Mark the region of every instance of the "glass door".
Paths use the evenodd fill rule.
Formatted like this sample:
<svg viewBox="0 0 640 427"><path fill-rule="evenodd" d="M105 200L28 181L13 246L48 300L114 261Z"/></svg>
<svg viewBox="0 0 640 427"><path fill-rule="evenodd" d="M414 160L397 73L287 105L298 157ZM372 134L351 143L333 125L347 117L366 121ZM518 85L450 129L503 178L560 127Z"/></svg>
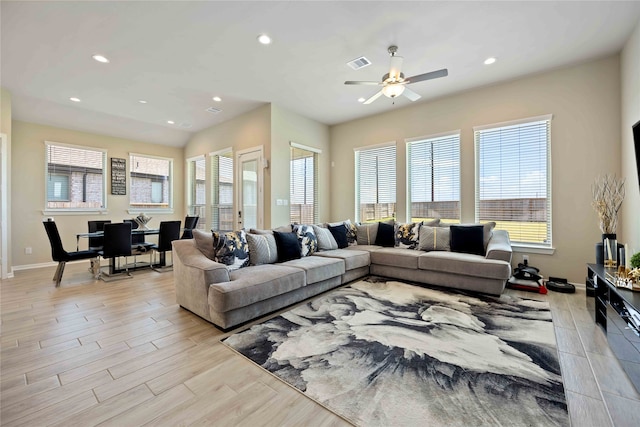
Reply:
<svg viewBox="0 0 640 427"><path fill-rule="evenodd" d="M239 181L238 192L239 207L238 214L238 229L263 228L262 195L262 149L238 154L238 183Z"/></svg>

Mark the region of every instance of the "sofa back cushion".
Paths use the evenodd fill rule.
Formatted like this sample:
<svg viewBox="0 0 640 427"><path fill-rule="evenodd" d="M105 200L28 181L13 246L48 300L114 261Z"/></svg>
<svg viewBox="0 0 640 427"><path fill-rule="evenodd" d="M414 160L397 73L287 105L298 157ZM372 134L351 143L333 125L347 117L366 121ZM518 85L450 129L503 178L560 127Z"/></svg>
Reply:
<svg viewBox="0 0 640 427"><path fill-rule="evenodd" d="M269 234L247 234L246 236L249 249L249 257L251 265L274 264L278 259L278 255L276 241L273 233Z"/></svg>
<svg viewBox="0 0 640 427"><path fill-rule="evenodd" d="M301 245L297 234L293 232L282 232L274 231L273 233L277 248L278 258L278 262L285 262L293 259L297 259L301 258Z"/></svg>
<svg viewBox="0 0 640 427"><path fill-rule="evenodd" d="M484 256L485 252L484 239L484 229L483 225L450 225L450 244L452 252L457 252L466 253Z"/></svg>
<svg viewBox="0 0 640 427"><path fill-rule="evenodd" d="M244 230L223 233L215 232L213 234L215 253L214 261L226 265L229 270L234 270L245 267L249 265L249 251L246 238L246 234Z"/></svg>
<svg viewBox="0 0 640 427"><path fill-rule="evenodd" d="M195 241L196 246L205 256L211 260L215 260L214 238L212 232L206 232L198 229L194 229L192 234Z"/></svg>

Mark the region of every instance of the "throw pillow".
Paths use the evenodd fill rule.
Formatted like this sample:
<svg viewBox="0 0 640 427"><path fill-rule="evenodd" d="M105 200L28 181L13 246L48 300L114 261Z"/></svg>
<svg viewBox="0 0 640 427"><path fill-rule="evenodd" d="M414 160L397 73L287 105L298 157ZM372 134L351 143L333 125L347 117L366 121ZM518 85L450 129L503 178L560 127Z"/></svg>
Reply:
<svg viewBox="0 0 640 427"><path fill-rule="evenodd" d="M396 223L394 230L394 246L401 248L414 249L418 247L419 233L421 223Z"/></svg>
<svg viewBox="0 0 640 427"><path fill-rule="evenodd" d="M483 236L484 238L484 227L481 225L450 225L450 241L451 251L479 255L485 255Z"/></svg>
<svg viewBox="0 0 640 427"><path fill-rule="evenodd" d="M278 262L284 262L295 259L299 259L301 256L301 251L300 242L296 233L290 232L282 232L274 231L273 234L276 242L278 258Z"/></svg>
<svg viewBox="0 0 640 427"><path fill-rule="evenodd" d="M207 232L197 229L193 229L193 237L195 241L196 246L205 256L211 260L215 260L214 240L213 236L211 232Z"/></svg>
<svg viewBox="0 0 640 427"><path fill-rule="evenodd" d="M438 227L434 227L422 225L419 232L419 239L418 250L427 251L450 251L450 228Z"/></svg>
<svg viewBox="0 0 640 427"><path fill-rule="evenodd" d="M341 225L345 227L346 231L346 235L348 246L357 245L357 230L355 224L351 223L350 219L348 219L340 222L331 223L327 223L327 226L336 227Z"/></svg>
<svg viewBox="0 0 640 427"><path fill-rule="evenodd" d="M357 245L371 245L375 244L377 234L378 230L378 222L373 223L364 223L356 225L357 233Z"/></svg>
<svg viewBox="0 0 640 427"><path fill-rule="evenodd" d="M246 235L249 251L250 264L253 265L271 264L277 262L278 256L276 241L273 234L248 234Z"/></svg>
<svg viewBox="0 0 640 427"><path fill-rule="evenodd" d="M338 245L335 239L331 233L329 229L318 226L313 224L313 229L316 235L318 244L318 250L333 250L338 249Z"/></svg>
<svg viewBox="0 0 640 427"><path fill-rule="evenodd" d="M395 243L394 232L394 226L383 222L379 222L377 236L376 235L375 245L386 247L394 247Z"/></svg>
<svg viewBox="0 0 640 427"><path fill-rule="evenodd" d="M235 270L249 265L249 252L246 238L246 234L244 230L225 233L214 232L213 235L214 240L215 256L214 260L219 263L226 265L229 270Z"/></svg>
<svg viewBox="0 0 640 427"><path fill-rule="evenodd" d="M318 246L317 239L314 229L311 225L296 224L292 226L294 234L296 233L301 244L301 255L302 257L310 255L317 251Z"/></svg>
<svg viewBox="0 0 640 427"><path fill-rule="evenodd" d="M478 226L483 225L483 242L485 252L486 248L493 234L493 230L496 226L496 222L488 222L483 224L477 223L450 224L444 223L439 224L440 227L450 227L451 225L464 226Z"/></svg>
<svg viewBox="0 0 640 427"><path fill-rule="evenodd" d="M339 249L345 248L349 246L346 227L342 223L341 225L333 226L329 225L329 230L333 236L337 243Z"/></svg>

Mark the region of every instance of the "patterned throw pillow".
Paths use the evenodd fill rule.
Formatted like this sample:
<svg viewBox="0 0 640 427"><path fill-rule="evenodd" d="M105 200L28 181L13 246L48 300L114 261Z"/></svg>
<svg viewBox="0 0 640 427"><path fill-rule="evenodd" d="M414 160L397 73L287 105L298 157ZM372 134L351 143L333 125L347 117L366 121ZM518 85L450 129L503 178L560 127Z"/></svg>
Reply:
<svg viewBox="0 0 640 427"><path fill-rule="evenodd" d="M311 225L296 224L292 225L294 234L296 233L301 244L301 257L309 256L318 250L318 242L313 228Z"/></svg>
<svg viewBox="0 0 640 427"><path fill-rule="evenodd" d="M419 231L421 223L396 223L394 228L395 240L395 247L410 249L414 249L418 246L419 236L420 238Z"/></svg>
<svg viewBox="0 0 640 427"><path fill-rule="evenodd" d="M245 267L249 265L249 251L246 238L246 234L244 230L223 233L213 232L215 255L214 261L226 265L229 270L236 270Z"/></svg>
<svg viewBox="0 0 640 427"><path fill-rule="evenodd" d="M250 264L253 265L271 264L277 262L278 256L276 241L273 233L269 234L248 234L246 235L249 251Z"/></svg>
<svg viewBox="0 0 640 427"><path fill-rule="evenodd" d="M446 227L433 227L422 225L419 232L419 239L418 250L427 251L450 251L450 228Z"/></svg>
<svg viewBox="0 0 640 427"><path fill-rule="evenodd" d="M329 229L325 228L315 225L313 225L313 229L316 235L318 243L318 250L333 250L338 249L338 245L335 239Z"/></svg>

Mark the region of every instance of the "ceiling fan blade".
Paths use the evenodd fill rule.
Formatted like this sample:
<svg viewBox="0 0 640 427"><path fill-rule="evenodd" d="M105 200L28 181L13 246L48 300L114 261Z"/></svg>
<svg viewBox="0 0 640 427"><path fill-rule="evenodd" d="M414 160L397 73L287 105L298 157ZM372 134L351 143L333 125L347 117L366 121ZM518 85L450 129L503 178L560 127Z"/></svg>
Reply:
<svg viewBox="0 0 640 427"><path fill-rule="evenodd" d="M383 94L382 90L381 90L375 94L364 102L363 104L369 104L376 100L378 98Z"/></svg>
<svg viewBox="0 0 640 427"><path fill-rule="evenodd" d="M414 76L404 79L410 83L414 83L427 80L444 77L448 76L448 70L446 69L439 70Z"/></svg>
<svg viewBox="0 0 640 427"><path fill-rule="evenodd" d="M389 78L395 80L395 81L399 80L401 72L401 70L403 62L403 57L399 56L391 56L389 76Z"/></svg>
<svg viewBox="0 0 640 427"><path fill-rule="evenodd" d="M345 81L344 84L347 85L382 85L382 83L381 82L367 81Z"/></svg>
<svg viewBox="0 0 640 427"><path fill-rule="evenodd" d="M409 99L409 100L414 101L418 100L422 96L411 90L407 87L405 86L404 90L402 94Z"/></svg>

